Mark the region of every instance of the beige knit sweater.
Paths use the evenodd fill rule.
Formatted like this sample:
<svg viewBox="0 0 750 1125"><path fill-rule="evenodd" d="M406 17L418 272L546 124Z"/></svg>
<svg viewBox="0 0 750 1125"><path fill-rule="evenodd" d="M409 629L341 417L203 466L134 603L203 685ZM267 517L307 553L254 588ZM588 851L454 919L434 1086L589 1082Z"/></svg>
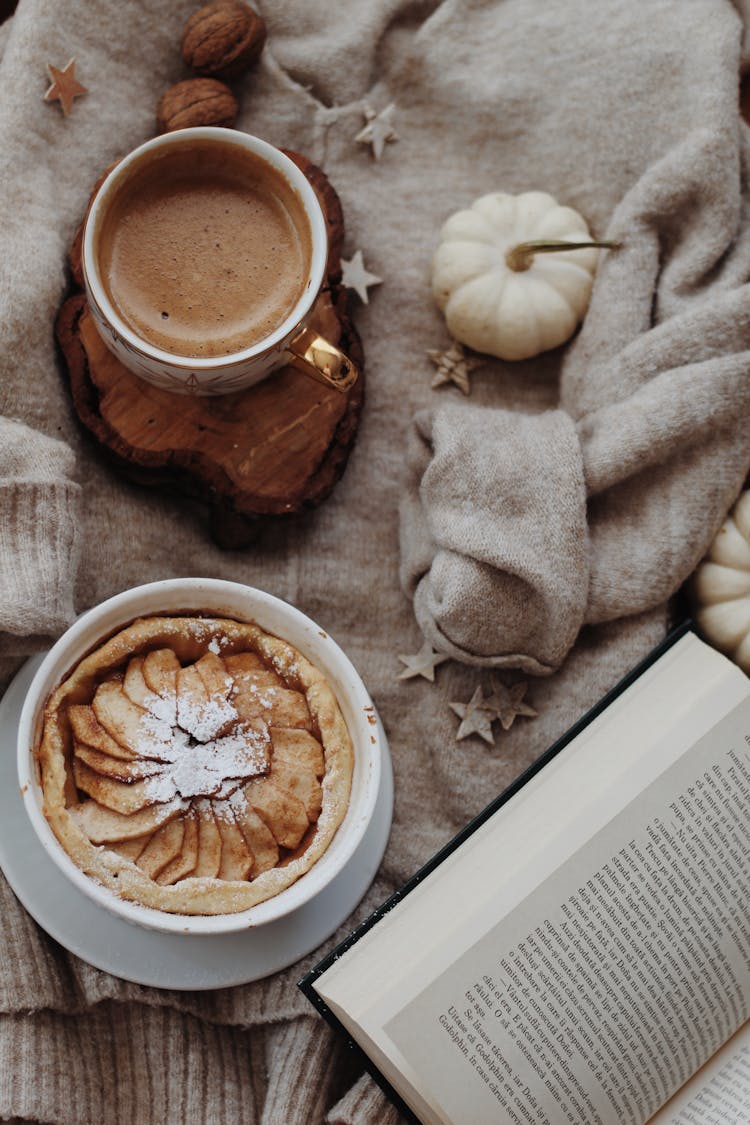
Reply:
<svg viewBox="0 0 750 1125"><path fill-rule="evenodd" d="M730 0L442 0L265 0L270 40L259 70L241 82L242 128L307 154L324 168L343 198L350 252L362 247L368 267L386 280L357 315L367 354L368 391L360 435L344 479L319 512L266 529L247 551L223 554L207 539L203 514L190 505L123 483L76 427L56 358L51 326L66 285L65 256L93 180L111 160L152 134L156 98L183 73L176 43L192 2L23 0L2 41L0 127L0 417L0 648L5 676L64 629L75 613L129 585L173 575L211 575L255 584L295 603L338 640L358 667L385 721L397 773L395 822L385 863L357 918L385 896L538 754L664 634L666 600L696 563L748 470L750 224L747 217L747 132L736 111L743 24ZM127 984L77 961L38 930L0 879L0 1113L71 1125L218 1122L366 1125L397 1120L371 1082L359 1075L294 986L307 962L263 982L212 994L178 994ZM489 361L476 375L468 404L454 389L431 390L427 351L448 341L428 292L429 261L439 226L449 213L492 189L544 189L583 212L596 234L622 237L626 249L602 263L584 330L570 348L516 366ZM538 719L520 719L492 750L474 738L458 743L448 701L468 699L487 665L553 672L528 688ZM426 634L465 662L442 665L435 682L398 680L397 654L415 652L423 639L399 580L398 506L403 496L403 580ZM62 66L73 55L88 93L67 120L43 100L46 61ZM379 110L392 100L398 137L377 164L355 140L366 102Z"/></svg>

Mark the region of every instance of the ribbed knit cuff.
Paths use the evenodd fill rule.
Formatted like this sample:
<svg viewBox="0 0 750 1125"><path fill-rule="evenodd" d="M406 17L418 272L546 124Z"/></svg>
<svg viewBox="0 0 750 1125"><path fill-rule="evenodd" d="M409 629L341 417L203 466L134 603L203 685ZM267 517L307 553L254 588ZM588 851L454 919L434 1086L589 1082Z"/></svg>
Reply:
<svg viewBox="0 0 750 1125"><path fill-rule="evenodd" d="M326 1107L331 1102L330 1089L334 1078L338 1041L328 1026L314 1016L301 1018L269 1028L266 1035L267 1071L267 1086L265 1102L260 1125L305 1125L322 1121Z"/></svg>
<svg viewBox="0 0 750 1125"><path fill-rule="evenodd" d="M397 1125L404 1120L403 1117L369 1075L365 1074L357 1082L330 1112L326 1119L327 1125Z"/></svg>
<svg viewBox="0 0 750 1125"><path fill-rule="evenodd" d="M56 636L70 624L74 616L73 592L78 556L78 486L72 483L36 483L12 482L0 488L0 631L21 636L31 635Z"/></svg>
<svg viewBox="0 0 750 1125"><path fill-rule="evenodd" d="M249 1034L239 1029L218 1027L168 1008L104 1003L87 1012L85 1017L46 1011L0 1017L0 1119L16 1117L61 1125L141 1125L158 1122L167 1125L258 1122L253 1087L253 1062Z"/></svg>
<svg viewBox="0 0 750 1125"><path fill-rule="evenodd" d="M62 442L39 433L18 422L0 418L0 633L10 634L0 638L0 650L4 656L13 655L19 642L13 638L56 636L70 624L74 616L73 596L79 549L79 486L71 480L74 463L73 451Z"/></svg>

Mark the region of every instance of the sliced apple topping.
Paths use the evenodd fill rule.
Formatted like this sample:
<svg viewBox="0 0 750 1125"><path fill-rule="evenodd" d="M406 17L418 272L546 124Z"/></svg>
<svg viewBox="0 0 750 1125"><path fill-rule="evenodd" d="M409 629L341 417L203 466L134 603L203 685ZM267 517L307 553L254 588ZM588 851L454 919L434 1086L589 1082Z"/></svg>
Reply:
<svg viewBox="0 0 750 1125"><path fill-rule="evenodd" d="M263 777L250 782L244 787L243 792L248 803L267 825L278 844L285 848L294 849L300 842L309 824L304 806L300 800L272 783L268 778Z"/></svg>
<svg viewBox="0 0 750 1125"><path fill-rule="evenodd" d="M168 761L168 747L172 734L172 729L168 723L131 701L126 694L121 684L105 682L99 685L94 695L92 706L98 721L115 741L134 752L135 756Z"/></svg>
<svg viewBox="0 0 750 1125"><path fill-rule="evenodd" d="M218 877L225 880L247 880L253 871L253 857L244 836L233 815L232 809L227 802L213 803L214 818L221 838L221 861Z"/></svg>
<svg viewBox="0 0 750 1125"><path fill-rule="evenodd" d="M322 778L325 771L325 762L322 748L318 740L307 731L272 728L270 734L273 747L274 760L283 760L293 767L305 770L311 769L317 778Z"/></svg>
<svg viewBox="0 0 750 1125"><path fill-rule="evenodd" d="M147 759L140 760L136 758L125 760L104 753L77 741L74 744L74 756L100 775L128 782L137 781L158 773L161 767L160 763Z"/></svg>
<svg viewBox="0 0 750 1125"><path fill-rule="evenodd" d="M143 851L151 839L151 834L117 842L111 842L107 845L111 850L116 852L124 858L128 859L135 862Z"/></svg>
<svg viewBox="0 0 750 1125"><path fill-rule="evenodd" d="M248 722L260 719L269 726L294 728L311 729L311 718L305 697L300 693L286 688L273 686L259 687L239 684L231 699L241 720Z"/></svg>
<svg viewBox="0 0 750 1125"><path fill-rule="evenodd" d="M313 769L295 766L275 757L269 777L274 785L288 794L297 798L303 805L308 821L312 822L316 821L320 814L322 806L322 789Z"/></svg>
<svg viewBox="0 0 750 1125"><path fill-rule="evenodd" d="M153 832L163 824L176 817L187 808L187 802L177 799L167 804L150 806L130 815L125 815L103 807L94 800L90 799L68 811L92 843L96 844L123 841Z"/></svg>
<svg viewBox="0 0 750 1125"><path fill-rule="evenodd" d="M148 778L133 782L122 782L98 773L79 758L74 758L73 773L76 787L86 793L102 806L128 816L158 802L158 798L154 798L152 780Z"/></svg>
<svg viewBox="0 0 750 1125"><path fill-rule="evenodd" d="M177 721L180 727L201 742L207 742L229 732L238 720L237 711L228 698L234 682L228 675L220 657L209 652L194 664L181 669L177 677L178 686Z"/></svg>
<svg viewBox="0 0 750 1125"><path fill-rule="evenodd" d="M166 823L156 832L152 836L147 845L136 861L138 867L152 879L156 879L167 866L179 856L181 849L185 830L183 818L177 818Z"/></svg>
<svg viewBox="0 0 750 1125"><path fill-rule="evenodd" d="M73 737L72 774L81 802L68 810L80 829L94 845L107 845L159 886L169 887L189 878L250 882L275 866L298 847L320 816L323 796L321 781L326 765L322 747L311 732L312 721L305 695L287 686L279 674L251 652L222 656L212 648L183 667L172 649L160 648L130 657L124 669L114 670L97 686L89 705L70 705L67 712Z"/></svg>
<svg viewBox="0 0 750 1125"><path fill-rule="evenodd" d="M284 687L284 682L276 672L266 667L258 656L253 653L240 653L224 657L224 662L228 672L232 677L239 691L272 686Z"/></svg>
<svg viewBox="0 0 750 1125"><path fill-rule="evenodd" d="M242 832L254 860L253 873L254 877L265 871L275 867L279 860L279 848L272 833L265 823L250 806L242 793L235 793L229 800L235 820Z"/></svg>
<svg viewBox="0 0 750 1125"><path fill-rule="evenodd" d="M142 670L144 679L149 689L166 701L176 700L177 694L177 675L180 669L180 663L172 649L160 649L148 653L144 658Z"/></svg>
<svg viewBox="0 0 750 1125"><path fill-rule="evenodd" d="M138 758L137 753L127 745L117 742L105 729L99 721L92 707L85 705L73 705L68 708L68 715L73 733L77 740L109 756L125 761L132 761Z"/></svg>
<svg viewBox="0 0 750 1125"><path fill-rule="evenodd" d="M221 863L221 838L210 801L206 799L202 799L195 803L198 817L198 850L195 866L192 873L194 877L202 877L217 878Z"/></svg>
<svg viewBox="0 0 750 1125"><path fill-rule="evenodd" d="M161 885L171 885L188 876L193 872L197 861L199 841L199 827L198 816L193 808L183 818L184 831L180 853L159 873L155 881Z"/></svg>
<svg viewBox="0 0 750 1125"><path fill-rule="evenodd" d="M129 661L125 674L123 684L123 690L131 701L149 712L157 718L162 720L172 726L176 723L177 713L177 698L176 691L157 693L150 688L145 678L143 669L147 658L136 656Z"/></svg>

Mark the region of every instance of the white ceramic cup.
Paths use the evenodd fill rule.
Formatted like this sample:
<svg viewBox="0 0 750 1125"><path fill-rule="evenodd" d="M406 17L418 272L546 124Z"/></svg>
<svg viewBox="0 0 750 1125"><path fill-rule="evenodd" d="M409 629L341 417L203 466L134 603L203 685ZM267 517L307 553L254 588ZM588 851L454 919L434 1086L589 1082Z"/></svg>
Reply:
<svg viewBox="0 0 750 1125"><path fill-rule="evenodd" d="M121 160L106 177L93 200L85 224L82 255L84 284L91 314L104 343L125 366L145 380L165 390L183 394L213 395L236 392L256 383L280 367L291 364L320 381L345 392L357 379L357 367L340 349L320 335L310 324L313 308L325 279L328 250L327 226L318 198L306 176L288 156L267 142L243 132L213 127L197 127L168 133L144 143ZM156 155L163 159L171 148L188 145L193 140L242 147L283 175L301 202L309 224L312 251L310 268L304 291L288 316L269 335L244 350L224 356L201 358L182 357L161 349L140 338L121 318L106 294L97 257L98 233L114 193L126 183L135 163Z"/></svg>
<svg viewBox="0 0 750 1125"><path fill-rule="evenodd" d="M161 581L127 590L88 611L59 639L41 664L30 686L20 717L17 748L19 782L26 810L37 837L64 877L109 912L145 928L173 933L206 934L230 933L278 920L309 901L333 880L352 858L372 819L380 786L382 746L373 705L352 663L327 633L293 606L263 591L235 583L210 579L188 578ZM241 913L209 916L190 916L163 912L123 900L87 875L73 863L55 836L43 814L43 795L33 749L41 739L44 704L53 690L89 651L139 616L186 613L193 611L255 622L264 630L289 642L325 674L337 698L354 746L354 766L351 793L345 817L324 854L293 884L273 897Z"/></svg>

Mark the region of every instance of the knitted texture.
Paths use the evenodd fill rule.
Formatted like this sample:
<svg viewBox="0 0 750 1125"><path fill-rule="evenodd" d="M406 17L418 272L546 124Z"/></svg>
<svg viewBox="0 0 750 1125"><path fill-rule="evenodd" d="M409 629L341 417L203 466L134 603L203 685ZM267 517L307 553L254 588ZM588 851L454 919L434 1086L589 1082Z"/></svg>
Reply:
<svg viewBox="0 0 750 1125"><path fill-rule="evenodd" d="M556 148L549 137L557 191L562 167L566 202L578 202L598 233L623 244L620 250L602 255L588 316L560 365L560 411L523 415L504 388L479 420L475 406L445 405L417 417L408 491L402 506L403 581L422 629L438 648L471 663L549 673L563 661L584 623L598 623L653 608L675 591L701 559L748 473L750 453L745 420L750 403L750 251L747 129L738 118L736 56L723 31L700 18L701 4L688 3L681 14L703 37L699 52L708 69L703 76L673 73L656 35L644 57L639 91L625 95L618 78L633 62L623 58L608 94L598 87L607 80L614 32L602 7L592 16L591 43L600 35L597 65L574 77L571 93L560 99L567 123ZM612 115L582 113L587 90L593 104L609 104ZM671 5L653 7L654 28L664 30ZM576 151L586 171L567 165ZM584 119L589 136L584 140L577 127ZM578 124L570 104L579 104ZM529 375L540 366L526 363Z"/></svg>
<svg viewBox="0 0 750 1125"><path fill-rule="evenodd" d="M368 268L385 279L355 316L367 354L367 401L358 441L342 482L318 512L266 528L246 551L223 554L206 536L204 514L188 503L129 485L108 468L77 427L55 353L52 324L66 287L66 254L95 179L111 161L153 134L156 100L184 74L178 48L182 25L196 2L23 0L1 39L0 417L0 669L5 674L62 630L72 615L131 585L176 575L206 575L254 584L296 604L343 645L371 691L389 736L395 766L396 808L390 845L375 885L339 934L350 928L528 765L664 635L664 601L693 563L739 487L748 456L735 422L747 404L742 372L749 242L743 199L745 135L736 111L743 27L730 0L505 0L501 5L474 0L350 0L342 19L322 0L258 2L270 30L259 68L236 85L243 106L238 126L320 163L341 196L347 223L346 256L361 248ZM362 1080L294 984L321 951L266 981L202 995L143 988L100 972L67 953L38 930L0 879L0 1114L70 1125L217 1122L369 1125L398 1119L368 1078ZM584 213L594 233L624 238L624 251L603 257L585 327L571 347L519 365L489 362L475 374L468 404L453 387L433 391L427 350L448 345L444 324L428 293L429 260L444 218L486 191L544 189ZM560 670L530 684L527 699L541 714L499 735L495 752L475 738L457 744L449 701L466 700L491 671L451 661L438 668L436 682L398 680L398 653L417 652L423 639L399 580L399 500L405 495L403 571L423 630L481 666L516 662L533 671ZM46 60L63 67L72 55L88 91L67 119L43 100ZM377 162L354 138L364 123L363 108L392 102L398 138Z"/></svg>

